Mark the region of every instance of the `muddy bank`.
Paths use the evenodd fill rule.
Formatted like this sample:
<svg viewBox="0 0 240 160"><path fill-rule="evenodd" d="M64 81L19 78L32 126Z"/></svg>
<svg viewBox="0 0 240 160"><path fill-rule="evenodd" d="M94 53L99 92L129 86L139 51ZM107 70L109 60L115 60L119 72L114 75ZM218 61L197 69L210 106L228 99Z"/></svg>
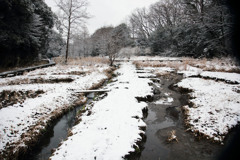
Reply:
<svg viewBox="0 0 240 160"><path fill-rule="evenodd" d="M146 132L146 142L142 142L143 149L141 153L134 157L129 158L131 159L150 160L156 159L167 160L209 160L216 159L223 147L223 146L212 142L207 140L196 137L191 133L186 131L186 128L184 122L184 116L181 107L188 104L189 97L186 91L180 93L178 88L174 88L174 84L180 81L183 77L174 73L163 76L158 76L159 81L154 81L154 93L153 102L148 103L148 116L143 120L147 123ZM174 131L176 138L171 141L169 140L170 136L173 131Z"/></svg>

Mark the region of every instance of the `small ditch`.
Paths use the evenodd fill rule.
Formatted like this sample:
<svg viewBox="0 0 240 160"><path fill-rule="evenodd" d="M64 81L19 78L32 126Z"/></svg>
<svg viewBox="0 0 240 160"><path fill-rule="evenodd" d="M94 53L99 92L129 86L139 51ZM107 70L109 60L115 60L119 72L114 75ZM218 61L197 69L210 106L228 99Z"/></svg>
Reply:
<svg viewBox="0 0 240 160"><path fill-rule="evenodd" d="M39 141L34 147L29 149L27 153L25 153L21 156L18 157L19 160L48 160L54 151L54 149L58 148L62 141L63 141L69 136L71 128L79 122L78 116L80 115L81 111L83 111L86 105L91 105L92 102L103 98L106 94L104 93L93 93L93 92L85 95L88 99L86 103L84 105L80 105L76 107L69 111L61 117L53 121L50 126L48 126L44 134L39 140ZM109 80L106 80L102 82L98 85L93 87L93 89L98 88L100 88L101 83L101 87L103 87L107 84Z"/></svg>
<svg viewBox="0 0 240 160"><path fill-rule="evenodd" d="M179 88L174 88L174 84L178 83L183 77L175 73L171 73L171 74L163 76L159 76L157 81L153 80L154 93L153 102L148 102L148 112L147 116L144 120L147 125L145 132L145 138L142 142L141 147L139 153L127 158L129 160L199 160L209 160L216 159L222 150L223 146L212 142L205 139L201 139L186 131L187 127L186 129L184 122L184 116L181 107L189 103L188 101L189 97L187 92L179 92ZM169 142L169 136L172 131L176 132L177 142L176 140ZM170 102L163 103L164 100Z"/></svg>
<svg viewBox="0 0 240 160"><path fill-rule="evenodd" d="M85 106L93 102L97 94L96 95L93 93L89 93L87 96L88 100L86 104L78 106L71 110L60 118L56 120L52 123L50 127L48 127L43 137L40 139L38 144L34 147L30 149L28 153L23 156L19 157L19 160L45 160L49 159L49 158L54 150L54 149L58 147L60 143L68 137L70 129L78 122L77 117L80 111L84 109Z"/></svg>
<svg viewBox="0 0 240 160"><path fill-rule="evenodd" d="M75 125L76 121L76 119L75 119L79 110L80 110L85 106L83 105L76 107L60 118L54 121L51 125L46 131L43 137L40 139L38 144L34 147L25 155L19 158L21 160L46 160L51 156L53 149L58 147L61 142L67 138L69 130L70 129ZM88 99L87 103L90 103L92 100L93 99Z"/></svg>

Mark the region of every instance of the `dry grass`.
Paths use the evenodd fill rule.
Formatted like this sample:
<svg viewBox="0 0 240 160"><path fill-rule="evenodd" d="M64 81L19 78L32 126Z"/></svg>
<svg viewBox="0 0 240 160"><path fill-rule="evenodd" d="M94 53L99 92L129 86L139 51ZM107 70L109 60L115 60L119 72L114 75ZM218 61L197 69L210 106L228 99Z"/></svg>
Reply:
<svg viewBox="0 0 240 160"><path fill-rule="evenodd" d="M183 66L183 62L177 61L166 61L162 62L158 61L134 61L133 64L135 64L137 68L148 67L168 67L173 68L177 70L182 66Z"/></svg>
<svg viewBox="0 0 240 160"><path fill-rule="evenodd" d="M0 105L0 109L1 109L14 104L21 103L21 104L23 103L25 99L30 98L35 98L40 95L44 93L45 92L41 90L35 91L30 91L32 90L26 91L16 91L2 90L4 91L0 92L0 101L1 99Z"/></svg>
<svg viewBox="0 0 240 160"><path fill-rule="evenodd" d="M240 73L240 68L236 60L233 59L228 57L225 57L220 59L220 58L209 59L203 58L204 59L185 58L180 59L182 60L176 61L167 61L167 60L162 62L158 61L134 61L134 63L138 68L147 67L169 67L173 68L177 70L186 70L187 68L187 66L191 66L199 68L205 71L225 72L231 72Z"/></svg>
<svg viewBox="0 0 240 160"><path fill-rule="evenodd" d="M99 57L83 57L81 58L68 58L68 60L67 64L69 65L73 65L88 66L92 66L98 64L109 64L109 60L107 58ZM53 60L58 64L65 64L65 58L63 57L58 57Z"/></svg>
<svg viewBox="0 0 240 160"><path fill-rule="evenodd" d="M172 130L171 132L170 130L167 140L169 142L173 142L174 141L179 142L176 135L176 130Z"/></svg>
<svg viewBox="0 0 240 160"><path fill-rule="evenodd" d="M42 77L37 78L33 78L29 77L30 78L22 78L24 79L19 78L13 79L8 79L10 80L3 83L0 83L0 86L14 85L31 84L47 84L64 83L70 83L74 81L74 79L70 77L62 78L57 78L59 77L49 79ZM74 74L73 74L71 75L76 75Z"/></svg>

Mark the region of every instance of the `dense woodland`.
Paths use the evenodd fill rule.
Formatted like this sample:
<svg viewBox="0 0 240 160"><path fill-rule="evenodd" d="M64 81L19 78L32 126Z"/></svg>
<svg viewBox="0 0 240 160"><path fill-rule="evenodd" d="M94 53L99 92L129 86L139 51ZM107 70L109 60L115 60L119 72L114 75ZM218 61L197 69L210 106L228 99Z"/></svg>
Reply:
<svg viewBox="0 0 240 160"><path fill-rule="evenodd" d="M0 55L1 53L0 63L1 67L6 67L17 66L38 60L44 58L49 58L65 54L67 48L69 55L74 57L89 56L109 56L113 61L117 53L124 47L141 49L140 53L144 55L146 49L151 49L150 55L173 56L210 57L231 55L231 48L232 26L233 20L227 7L224 0L161 0L147 8L140 8L135 10L129 17L127 22L114 27L108 26L100 28L90 35L84 23L85 21L80 19L82 23L77 23L69 33L69 41L66 41L66 30L64 22L64 15L55 15L43 0L0 0ZM80 12L87 15L80 15L84 18L89 18L86 12ZM75 0L84 2L87 8L86 0Z"/></svg>
<svg viewBox="0 0 240 160"><path fill-rule="evenodd" d="M54 25L54 18L56 18L47 5L41 1L37 0L1 0L0 3L0 51L1 57L0 62L1 66L13 66L22 64L35 59L41 55L47 54L50 38L53 31L51 30Z"/></svg>

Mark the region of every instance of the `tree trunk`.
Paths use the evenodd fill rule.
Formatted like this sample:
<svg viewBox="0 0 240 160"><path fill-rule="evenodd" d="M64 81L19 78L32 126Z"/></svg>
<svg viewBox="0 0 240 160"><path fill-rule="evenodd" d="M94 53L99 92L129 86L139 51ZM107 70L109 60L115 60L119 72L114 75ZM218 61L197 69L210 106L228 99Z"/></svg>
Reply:
<svg viewBox="0 0 240 160"><path fill-rule="evenodd" d="M200 0L200 12L201 16L200 19L203 24L204 22L204 0Z"/></svg>
<svg viewBox="0 0 240 160"><path fill-rule="evenodd" d="M66 49L65 62L67 65L68 55L69 51L69 47L70 33L70 24L69 24L67 36L67 40Z"/></svg>
<svg viewBox="0 0 240 160"><path fill-rule="evenodd" d="M71 25L72 11L72 0L71 1L69 9L68 24L67 39L66 51L65 62L67 64L68 57L69 51L69 43L70 39Z"/></svg>

